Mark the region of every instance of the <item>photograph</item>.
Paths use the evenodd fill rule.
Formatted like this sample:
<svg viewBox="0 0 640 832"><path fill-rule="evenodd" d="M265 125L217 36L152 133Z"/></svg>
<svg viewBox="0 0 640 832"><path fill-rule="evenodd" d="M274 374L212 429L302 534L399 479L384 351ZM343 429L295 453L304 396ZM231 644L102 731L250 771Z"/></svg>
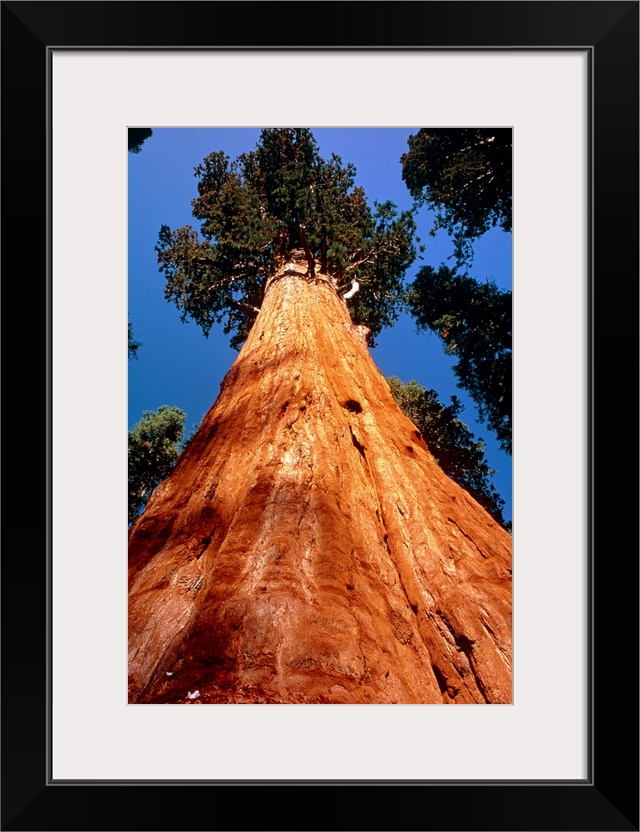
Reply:
<svg viewBox="0 0 640 832"><path fill-rule="evenodd" d="M10 832L237 830L417 830L442 832L639 832L637 491L619 473L638 441L613 448L627 423L637 424L639 24L639 0L321 3L32 2L2 0L4 293L6 320L28 310L29 349L20 354L19 464L6 456L1 829Z"/></svg>
<svg viewBox="0 0 640 832"><path fill-rule="evenodd" d="M511 425L512 129L507 126L460 128L129 128L128 165L128 526L128 702L135 704L509 704L512 700L512 616Z"/></svg>

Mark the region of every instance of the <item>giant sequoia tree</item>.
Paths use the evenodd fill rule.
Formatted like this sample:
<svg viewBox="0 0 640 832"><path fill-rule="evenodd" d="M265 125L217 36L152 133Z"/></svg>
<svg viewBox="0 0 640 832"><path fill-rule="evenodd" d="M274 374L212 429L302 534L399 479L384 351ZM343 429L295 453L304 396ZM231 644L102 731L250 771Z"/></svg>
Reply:
<svg viewBox="0 0 640 832"><path fill-rule="evenodd" d="M396 315L404 271L413 258L412 217L386 204L370 208L350 169L336 157L321 159L309 130L263 130L257 149L233 162L214 152L198 167L199 195L192 205L202 230L163 228L157 251L168 298L206 330L220 320L242 350L223 381L218 396L168 478L158 485L129 532L129 702L136 703L498 703L511 702L511 538L479 503L441 470L416 427L401 411L371 357L366 341Z"/></svg>

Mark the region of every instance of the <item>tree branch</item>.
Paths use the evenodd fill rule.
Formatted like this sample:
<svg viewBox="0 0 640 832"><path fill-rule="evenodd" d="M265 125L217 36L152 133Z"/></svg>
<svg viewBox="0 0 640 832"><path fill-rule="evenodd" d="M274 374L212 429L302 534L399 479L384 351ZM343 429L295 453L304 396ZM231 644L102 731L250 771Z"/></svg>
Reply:
<svg viewBox="0 0 640 832"><path fill-rule="evenodd" d="M347 274L354 269L367 262L386 246L382 243L377 246L374 246L367 255L356 260L349 265L345 267L342 271L340 276L343 277Z"/></svg>
<svg viewBox="0 0 640 832"><path fill-rule="evenodd" d="M342 295L343 299L346 300L352 298L359 290L359 284L357 280L353 279L351 283L351 289L347 292Z"/></svg>
<svg viewBox="0 0 640 832"><path fill-rule="evenodd" d="M260 311L260 309L249 304L236 300L230 296L224 295L225 299L234 306L240 310L251 315L255 317Z"/></svg>
<svg viewBox="0 0 640 832"><path fill-rule="evenodd" d="M321 245L321 269L324 274L327 270L327 238L326 227L325 225L322 226Z"/></svg>

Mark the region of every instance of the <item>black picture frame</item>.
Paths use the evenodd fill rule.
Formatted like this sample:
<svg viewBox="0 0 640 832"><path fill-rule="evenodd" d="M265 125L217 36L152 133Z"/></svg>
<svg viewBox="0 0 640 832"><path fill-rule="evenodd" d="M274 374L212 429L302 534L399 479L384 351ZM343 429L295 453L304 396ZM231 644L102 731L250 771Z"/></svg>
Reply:
<svg viewBox="0 0 640 832"><path fill-rule="evenodd" d="M4 369L11 388L5 423L8 450L2 579L2 830L445 830L638 830L638 598L637 479L637 475L638 285L638 2L482 2L80 2L2 2L2 105L3 283L6 339ZM48 779L50 686L51 386L50 278L49 63L52 48L92 49L133 48L326 48L585 49L590 55L591 136L590 220L591 224L589 377L590 381L589 538L589 769L586 781L305 781L214 783L161 782L57 783ZM540 685L553 685L562 697L561 680L543 678ZM559 649L572 650L558 632ZM556 325L561 314L549 301Z"/></svg>

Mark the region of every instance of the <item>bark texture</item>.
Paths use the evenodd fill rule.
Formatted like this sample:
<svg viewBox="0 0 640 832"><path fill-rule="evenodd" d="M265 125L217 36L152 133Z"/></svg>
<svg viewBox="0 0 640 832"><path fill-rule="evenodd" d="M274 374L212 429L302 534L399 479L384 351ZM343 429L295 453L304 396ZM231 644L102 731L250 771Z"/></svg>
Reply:
<svg viewBox="0 0 640 832"><path fill-rule="evenodd" d="M365 333L352 325L346 305L329 280L320 274L310 279L304 261L291 261L270 281L261 310L243 348L223 382L219 396L169 478L156 488L144 512L129 529L129 701L135 703L511 703L511 538L472 497L442 472L413 424L402 414L367 348Z"/></svg>

